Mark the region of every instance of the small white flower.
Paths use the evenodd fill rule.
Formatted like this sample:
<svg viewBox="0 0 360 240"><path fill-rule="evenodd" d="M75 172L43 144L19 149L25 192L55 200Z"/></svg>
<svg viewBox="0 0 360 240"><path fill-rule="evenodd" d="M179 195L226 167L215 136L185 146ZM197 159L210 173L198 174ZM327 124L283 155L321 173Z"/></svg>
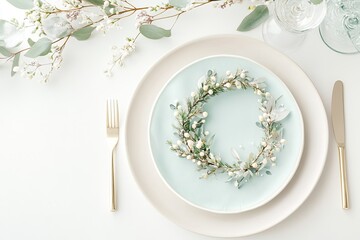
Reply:
<svg viewBox="0 0 360 240"><path fill-rule="evenodd" d="M208 115L208 113L207 112L203 112L202 114L205 119Z"/></svg>
<svg viewBox="0 0 360 240"><path fill-rule="evenodd" d="M215 86L218 87L220 86L220 83L216 83Z"/></svg>
<svg viewBox="0 0 360 240"><path fill-rule="evenodd" d="M195 92L191 92L191 97L195 97L196 93L195 95Z"/></svg>
<svg viewBox="0 0 360 240"><path fill-rule="evenodd" d="M179 115L179 113L176 109L176 111L174 111L174 115L175 117Z"/></svg>
<svg viewBox="0 0 360 240"><path fill-rule="evenodd" d="M196 129L197 125L194 123L193 125L192 123L192 128L195 129Z"/></svg>
<svg viewBox="0 0 360 240"><path fill-rule="evenodd" d="M199 165L201 165L201 161L197 161L197 165L201 166Z"/></svg>
<svg viewBox="0 0 360 240"><path fill-rule="evenodd" d="M192 157L193 156L189 155L186 157L188 160L192 160Z"/></svg>
<svg viewBox="0 0 360 240"><path fill-rule="evenodd" d="M213 90L211 88L208 92L209 95L212 95L213 94Z"/></svg>
<svg viewBox="0 0 360 240"><path fill-rule="evenodd" d="M246 76L246 74L243 70L240 74L240 78L244 79Z"/></svg>
<svg viewBox="0 0 360 240"><path fill-rule="evenodd" d="M283 144L287 141L285 139L281 139L280 142L282 144Z"/></svg>
<svg viewBox="0 0 360 240"><path fill-rule="evenodd" d="M182 141L180 140L178 140L177 143L177 145L181 146L182 145Z"/></svg>
<svg viewBox="0 0 360 240"><path fill-rule="evenodd" d="M184 137L187 138L191 137L190 136L190 134L186 132L185 134L184 132Z"/></svg>
<svg viewBox="0 0 360 240"><path fill-rule="evenodd" d="M265 147L267 145L266 142L261 142L261 145Z"/></svg>
<svg viewBox="0 0 360 240"><path fill-rule="evenodd" d="M260 115L259 117L259 121L262 122L264 121L264 117Z"/></svg>
<svg viewBox="0 0 360 240"><path fill-rule="evenodd" d="M201 151L199 155L202 157L205 155L204 151Z"/></svg>
<svg viewBox="0 0 360 240"><path fill-rule="evenodd" d="M227 82L229 83L227 83L224 85L226 88L230 88L231 87L231 83Z"/></svg>
<svg viewBox="0 0 360 240"><path fill-rule="evenodd" d="M216 77L215 76L211 76L210 79L211 81L215 81L216 79Z"/></svg>
<svg viewBox="0 0 360 240"><path fill-rule="evenodd" d="M203 145L203 143L200 139L196 144L196 148L200 149Z"/></svg>
<svg viewBox="0 0 360 240"><path fill-rule="evenodd" d="M194 159L192 159L192 162L195 163L197 161Z"/></svg>
<svg viewBox="0 0 360 240"><path fill-rule="evenodd" d="M229 171L228 174L229 176L233 176L235 174L231 171Z"/></svg>
<svg viewBox="0 0 360 240"><path fill-rule="evenodd" d="M194 144L195 143L191 140L187 140L187 145L191 148L193 148Z"/></svg>
<svg viewBox="0 0 360 240"><path fill-rule="evenodd" d="M203 123L205 123L207 121L204 119L200 121Z"/></svg>
<svg viewBox="0 0 360 240"><path fill-rule="evenodd" d="M268 92L266 92L265 95L266 98L270 98L271 96L272 95Z"/></svg>
<svg viewBox="0 0 360 240"><path fill-rule="evenodd" d="M110 4L110 2L109 1L105 1L103 5L103 8L105 8L109 6Z"/></svg>
<svg viewBox="0 0 360 240"><path fill-rule="evenodd" d="M255 162L251 165L253 168L257 168L258 166L257 162Z"/></svg>
<svg viewBox="0 0 360 240"><path fill-rule="evenodd" d="M179 110L183 109L182 108L182 105L178 105L177 108Z"/></svg>
<svg viewBox="0 0 360 240"><path fill-rule="evenodd" d="M274 157L271 157L271 161L273 161L273 163L276 159L275 155Z"/></svg>
<svg viewBox="0 0 360 240"><path fill-rule="evenodd" d="M204 135L205 133L205 136L207 136L209 135L209 131L205 131Z"/></svg>
<svg viewBox="0 0 360 240"><path fill-rule="evenodd" d="M18 72L19 71L19 67L17 66L16 65L13 69L13 72Z"/></svg>
<svg viewBox="0 0 360 240"><path fill-rule="evenodd" d="M235 181L234 184L235 187L238 187L239 185L238 181Z"/></svg>
<svg viewBox="0 0 360 240"><path fill-rule="evenodd" d="M204 91L206 91L210 88L209 87L208 85L204 85L203 88Z"/></svg>
<svg viewBox="0 0 360 240"><path fill-rule="evenodd" d="M231 75L231 71L227 70L229 71L226 71L226 76L230 76Z"/></svg>
<svg viewBox="0 0 360 240"><path fill-rule="evenodd" d="M172 148L175 149L179 149L179 146L176 144L172 144Z"/></svg>

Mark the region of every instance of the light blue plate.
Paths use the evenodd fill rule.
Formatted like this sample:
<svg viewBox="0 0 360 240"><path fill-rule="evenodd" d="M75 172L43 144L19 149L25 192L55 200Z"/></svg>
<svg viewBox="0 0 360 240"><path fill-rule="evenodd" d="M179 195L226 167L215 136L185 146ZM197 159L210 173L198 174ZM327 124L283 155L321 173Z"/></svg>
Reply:
<svg viewBox="0 0 360 240"><path fill-rule="evenodd" d="M171 78L161 92L154 106L149 126L149 140L153 158L160 175L168 186L180 197L193 206L209 211L219 213L236 213L250 210L265 204L282 191L295 173L302 155L304 136L303 120L298 106L293 96L283 82L269 70L253 61L242 57L229 55L216 55L196 61L182 69ZM178 157L171 151L166 143L167 140L177 141L172 126L175 122L175 118L169 105L177 100L183 104L185 99L189 97L191 92L197 89L199 79L206 74L209 69L215 70L221 78L228 69L233 72L240 67L249 71L249 75L255 78L266 78L267 90L276 98L282 96L280 100L290 112L289 116L283 121L284 131L284 137L287 141L285 147L277 156L277 166L271 168L272 175L253 178L239 189L235 188L232 183L225 183L227 177L223 174L211 176L207 179L199 179L201 173L196 170L196 166L191 161ZM235 161L230 149L235 147L243 158L251 152L255 152L263 134L262 130L255 125L258 120L259 110L258 97L250 90L238 90L220 94L210 99L204 108L209 114L204 128L216 135L212 148L212 152L222 155L222 159L230 163Z"/></svg>

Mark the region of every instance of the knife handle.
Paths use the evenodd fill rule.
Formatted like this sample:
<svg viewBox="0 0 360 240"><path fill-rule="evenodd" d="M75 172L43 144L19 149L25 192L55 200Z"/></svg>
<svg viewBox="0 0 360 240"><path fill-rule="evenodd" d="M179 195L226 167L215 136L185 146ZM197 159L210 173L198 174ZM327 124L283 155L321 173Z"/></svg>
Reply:
<svg viewBox="0 0 360 240"><path fill-rule="evenodd" d="M345 148L344 146L338 146L339 159L340 171L340 177L341 189L342 201L342 205L343 209L348 209L349 207L348 187L347 180L346 167Z"/></svg>

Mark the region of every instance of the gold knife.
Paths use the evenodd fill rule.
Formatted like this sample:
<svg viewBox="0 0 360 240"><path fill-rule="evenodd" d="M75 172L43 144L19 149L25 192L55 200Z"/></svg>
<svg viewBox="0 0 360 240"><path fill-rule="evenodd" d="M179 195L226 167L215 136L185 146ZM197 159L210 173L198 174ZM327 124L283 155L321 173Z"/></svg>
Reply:
<svg viewBox="0 0 360 240"><path fill-rule="evenodd" d="M348 209L349 207L348 187L347 180L346 168L345 149L345 130L344 107L343 84L341 80L337 80L334 85L332 97L332 107L331 105L332 113L332 122L334 135L338 146L339 161L340 169L341 194L342 198L342 205L343 209Z"/></svg>

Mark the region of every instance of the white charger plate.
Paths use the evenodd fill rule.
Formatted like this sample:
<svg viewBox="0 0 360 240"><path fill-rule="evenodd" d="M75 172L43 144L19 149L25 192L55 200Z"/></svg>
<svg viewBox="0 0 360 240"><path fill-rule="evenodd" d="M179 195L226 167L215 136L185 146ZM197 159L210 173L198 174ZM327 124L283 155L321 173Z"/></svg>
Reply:
<svg viewBox="0 0 360 240"><path fill-rule="evenodd" d="M159 212L178 225L191 231L210 236L225 237L236 237L254 234L265 230L275 225L283 220L296 210L307 198L313 190L321 175L326 159L328 144L328 124L325 110L320 97L312 82L298 66L288 58L260 41L239 35L217 35L199 39L181 46L170 52L155 64L148 72L138 86L134 94L127 114L125 134L126 148L129 162L133 175L144 194ZM235 214L220 214L202 210L190 205L184 201L168 188L158 173L152 160L148 140L148 121L150 117L152 106L156 100L158 94L172 74L179 69L196 60L206 56L225 54L238 55L250 58L269 69L282 79L294 96L299 106L303 116L305 133L304 149L298 170L286 188L270 202L258 208L246 212Z"/></svg>
<svg viewBox="0 0 360 240"><path fill-rule="evenodd" d="M217 213L237 213L247 211L258 207L268 202L281 192L291 179L297 169L303 149L304 135L303 121L300 110L293 96L284 83L270 70L247 58L231 55L216 55L197 60L186 66L173 75L165 85L155 103L151 116L149 127L150 147L156 166L165 182L173 191L190 204L205 210ZM279 98L279 104L283 104L291 112L282 122L284 129L284 137L287 141L286 146L277 155L277 166L271 167L272 176L263 175L253 178L239 189L235 188L232 183L225 183L228 177L223 174L212 176L205 180L200 178L200 173L191 161L177 157L169 148L166 140L174 140L173 129L175 118L169 105L177 100L182 100L182 104L197 87L199 81L210 69L217 72L219 78L223 78L227 70L234 72L239 68L247 70L249 75L255 79L264 79L268 90L275 98ZM203 109L209 113L205 126L215 136L212 151L219 155L230 164L235 161L231 153L231 148L236 148L242 159L246 158L250 152L256 152L264 133L255 123L260 115L258 97L250 90L238 90L225 93L210 99Z"/></svg>

